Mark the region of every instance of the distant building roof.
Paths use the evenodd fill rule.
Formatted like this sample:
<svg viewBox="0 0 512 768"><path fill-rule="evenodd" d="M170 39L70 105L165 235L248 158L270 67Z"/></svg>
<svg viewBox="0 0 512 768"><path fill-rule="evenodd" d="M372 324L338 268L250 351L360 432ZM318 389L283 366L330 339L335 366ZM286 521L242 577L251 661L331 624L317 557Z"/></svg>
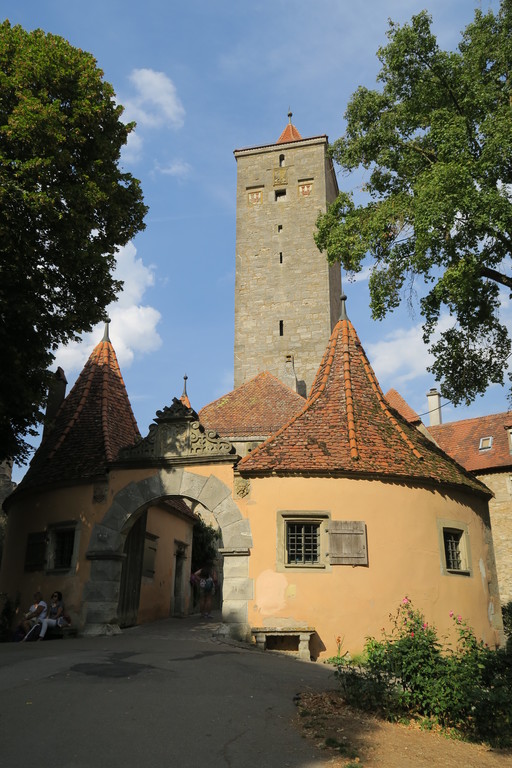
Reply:
<svg viewBox="0 0 512 768"><path fill-rule="evenodd" d="M389 405L399 413L405 419L411 424L416 426L420 424L421 420L417 413L413 410L400 394L396 390L392 388L385 394L385 398Z"/></svg>
<svg viewBox="0 0 512 768"><path fill-rule="evenodd" d="M199 411L199 420L206 428L214 430L224 437L236 437L267 436L275 432L304 406L305 399L266 370L224 396L207 405Z"/></svg>
<svg viewBox="0 0 512 768"><path fill-rule="evenodd" d="M429 432L441 448L471 472L481 472L497 470L512 466L511 443L508 430L512 429L512 411L497 414L469 419L428 427Z"/></svg>
<svg viewBox="0 0 512 768"><path fill-rule="evenodd" d="M334 329L308 399L301 411L276 433L240 461L237 467L242 474L339 474L347 476L411 479L424 482L457 486L489 496L489 490L473 477L398 414L390 410L352 324L345 315L345 302L342 300L342 317Z"/></svg>
<svg viewBox="0 0 512 768"><path fill-rule="evenodd" d="M109 463L115 459L120 449L136 442L140 436L113 347L106 331L103 340L95 347L72 389L61 405L55 417L54 425L35 454L25 476L18 487L17 492L35 486L58 482L80 481L104 474Z"/></svg>

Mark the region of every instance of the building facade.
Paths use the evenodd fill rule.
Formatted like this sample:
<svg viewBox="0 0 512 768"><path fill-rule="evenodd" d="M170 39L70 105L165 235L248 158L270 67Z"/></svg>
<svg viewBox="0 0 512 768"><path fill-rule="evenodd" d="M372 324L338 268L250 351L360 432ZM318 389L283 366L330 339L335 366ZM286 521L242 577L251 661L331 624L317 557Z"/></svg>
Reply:
<svg viewBox="0 0 512 768"><path fill-rule="evenodd" d="M326 135L303 139L291 121L290 113L290 122L275 144L236 150L237 178L234 381L235 389L265 370L290 384L289 368L294 365L298 393L306 395L309 391L329 336L339 317L341 286L340 265L330 266L317 248L313 238L317 218L337 196L338 190L332 162L327 156L328 139Z"/></svg>

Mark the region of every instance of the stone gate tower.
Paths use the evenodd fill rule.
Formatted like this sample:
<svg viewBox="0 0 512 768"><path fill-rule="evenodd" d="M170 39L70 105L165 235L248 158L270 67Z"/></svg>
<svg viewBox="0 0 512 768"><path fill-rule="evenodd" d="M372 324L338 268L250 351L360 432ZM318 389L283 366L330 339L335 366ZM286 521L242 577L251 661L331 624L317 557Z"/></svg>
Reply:
<svg viewBox="0 0 512 768"><path fill-rule="evenodd" d="M265 369L293 386L296 375L298 392L305 395L309 391L331 333L340 313L341 278L339 265L330 266L313 241L316 219L336 197L338 189L332 162L327 156L328 137L324 135L303 139L291 121L289 112L289 123L275 144L236 150L237 174L234 383L235 388Z"/></svg>

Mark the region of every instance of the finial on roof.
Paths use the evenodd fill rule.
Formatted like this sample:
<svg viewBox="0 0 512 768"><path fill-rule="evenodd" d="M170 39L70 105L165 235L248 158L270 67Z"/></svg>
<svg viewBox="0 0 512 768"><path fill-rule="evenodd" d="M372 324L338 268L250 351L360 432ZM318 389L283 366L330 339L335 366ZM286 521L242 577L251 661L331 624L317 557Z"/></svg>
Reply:
<svg viewBox="0 0 512 768"><path fill-rule="evenodd" d="M182 397L187 396L186 384L188 377L186 374L183 376L184 382L184 386L183 390Z"/></svg>
<svg viewBox="0 0 512 768"><path fill-rule="evenodd" d="M289 124L293 123L292 122L292 112L290 108L289 109L288 116L289 120Z"/></svg>
<svg viewBox="0 0 512 768"><path fill-rule="evenodd" d="M344 293L341 296L341 304L340 319L343 320L348 320L348 316L346 310L346 303L347 297Z"/></svg>
<svg viewBox="0 0 512 768"><path fill-rule="evenodd" d="M103 339L101 340L109 342L110 341L109 334L109 325L111 321L109 317L105 318L105 323Z"/></svg>

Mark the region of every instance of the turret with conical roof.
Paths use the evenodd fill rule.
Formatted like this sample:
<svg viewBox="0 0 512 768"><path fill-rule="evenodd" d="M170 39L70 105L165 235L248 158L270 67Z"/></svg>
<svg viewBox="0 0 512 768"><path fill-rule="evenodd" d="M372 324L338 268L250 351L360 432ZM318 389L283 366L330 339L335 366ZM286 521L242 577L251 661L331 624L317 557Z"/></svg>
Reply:
<svg viewBox="0 0 512 768"><path fill-rule="evenodd" d="M276 143L234 151L237 164L237 193L234 382L236 388L265 370L278 377L282 374L287 356L293 356L300 394L306 394L312 383L319 359L339 315L339 298L341 289L339 265L329 266L325 258L318 250L313 238L317 217L336 197L338 190L332 163L327 156L328 139L326 135L304 138L292 122L292 112L288 113L288 122Z"/></svg>
<svg viewBox="0 0 512 768"><path fill-rule="evenodd" d="M241 461L238 466L241 473L256 473L338 475L410 480L461 487L488 496L486 487L445 454L389 405L384 396L355 330L347 315L343 295L340 318L332 333L308 399L302 410L275 434Z"/></svg>
<svg viewBox="0 0 512 768"><path fill-rule="evenodd" d="M141 437L133 414L115 352L109 337L107 321L102 341L96 345L68 396L63 401L54 418L54 426L44 439L33 458L28 471L18 488L17 493L32 487L62 482L85 481L105 474L109 463L115 460L120 449L133 444Z"/></svg>

